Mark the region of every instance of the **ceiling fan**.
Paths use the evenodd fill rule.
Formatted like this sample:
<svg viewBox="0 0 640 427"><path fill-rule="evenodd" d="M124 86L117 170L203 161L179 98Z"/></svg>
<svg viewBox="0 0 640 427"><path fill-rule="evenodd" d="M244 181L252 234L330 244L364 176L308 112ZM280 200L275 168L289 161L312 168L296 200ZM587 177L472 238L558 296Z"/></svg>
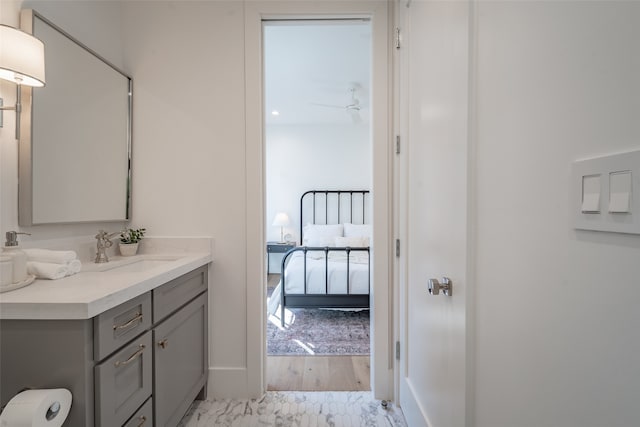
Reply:
<svg viewBox="0 0 640 427"><path fill-rule="evenodd" d="M351 101L346 105L325 104L319 103L310 103L311 105L329 108L340 109L345 110L349 114L351 118L354 123L361 123L362 119L360 115L360 111L362 107L359 100L356 96L357 85L354 85L349 88L349 90L351 97Z"/></svg>

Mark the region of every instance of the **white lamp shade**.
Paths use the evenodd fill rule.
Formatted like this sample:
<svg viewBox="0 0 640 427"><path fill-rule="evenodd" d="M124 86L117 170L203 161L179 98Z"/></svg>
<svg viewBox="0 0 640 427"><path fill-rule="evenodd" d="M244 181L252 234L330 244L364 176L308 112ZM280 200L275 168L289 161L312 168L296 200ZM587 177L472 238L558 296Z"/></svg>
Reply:
<svg viewBox="0 0 640 427"><path fill-rule="evenodd" d="M278 213L275 217L275 218L272 225L275 226L283 227L289 225L289 218L287 214L285 213Z"/></svg>
<svg viewBox="0 0 640 427"><path fill-rule="evenodd" d="M38 39L29 34L12 27L0 24L0 78L11 81L17 84L36 87L41 87L45 85L44 44Z"/></svg>

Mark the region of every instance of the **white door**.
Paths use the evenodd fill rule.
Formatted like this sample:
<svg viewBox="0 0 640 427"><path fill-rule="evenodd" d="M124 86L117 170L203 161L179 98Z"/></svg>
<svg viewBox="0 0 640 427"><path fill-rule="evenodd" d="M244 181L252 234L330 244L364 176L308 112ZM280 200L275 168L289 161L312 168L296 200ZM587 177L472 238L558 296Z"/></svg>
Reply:
<svg viewBox="0 0 640 427"><path fill-rule="evenodd" d="M464 2L430 2L412 1L408 9L404 0L398 9L402 40L399 56L400 92L400 130L406 143L401 154L401 208L406 225L400 224L400 230L406 255L400 266L400 332L401 350L399 388L401 405L410 426L461 427L470 422L467 413L469 401L468 396L467 342L469 333L468 296L470 228L469 175L468 157L469 137L468 113L469 99L469 5ZM427 279L434 278L441 282L444 275L452 280L452 296L429 295Z"/></svg>

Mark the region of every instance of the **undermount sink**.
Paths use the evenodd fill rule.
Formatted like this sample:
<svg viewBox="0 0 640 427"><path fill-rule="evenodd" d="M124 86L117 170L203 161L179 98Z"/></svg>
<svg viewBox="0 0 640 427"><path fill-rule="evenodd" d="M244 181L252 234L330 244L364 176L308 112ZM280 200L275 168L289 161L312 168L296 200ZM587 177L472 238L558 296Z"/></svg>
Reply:
<svg viewBox="0 0 640 427"><path fill-rule="evenodd" d="M142 255L132 257L123 257L119 259L113 259L106 263L94 264L96 263L90 263L83 265L82 272L106 272L129 273L135 273L147 271L156 268L161 267L180 259L181 257L148 256Z"/></svg>
<svg viewBox="0 0 640 427"><path fill-rule="evenodd" d="M144 271L161 266L163 266L170 262L172 262L175 260L156 260L142 259L131 263L120 266L116 266L102 271L128 272L140 272Z"/></svg>

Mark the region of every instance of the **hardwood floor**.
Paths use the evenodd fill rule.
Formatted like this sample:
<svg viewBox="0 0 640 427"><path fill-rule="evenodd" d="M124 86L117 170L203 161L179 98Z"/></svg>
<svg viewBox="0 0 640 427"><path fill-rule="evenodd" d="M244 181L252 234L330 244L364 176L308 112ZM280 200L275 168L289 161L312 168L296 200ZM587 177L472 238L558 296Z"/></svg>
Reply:
<svg viewBox="0 0 640 427"><path fill-rule="evenodd" d="M267 356L267 390L272 391L370 391L370 356ZM267 290L272 291L279 281L280 274L269 274L268 279Z"/></svg>
<svg viewBox="0 0 640 427"><path fill-rule="evenodd" d="M267 356L267 390L272 391L370 391L370 356Z"/></svg>
<svg viewBox="0 0 640 427"><path fill-rule="evenodd" d="M279 282L280 278L280 274L269 274L267 277L267 288L275 288Z"/></svg>

